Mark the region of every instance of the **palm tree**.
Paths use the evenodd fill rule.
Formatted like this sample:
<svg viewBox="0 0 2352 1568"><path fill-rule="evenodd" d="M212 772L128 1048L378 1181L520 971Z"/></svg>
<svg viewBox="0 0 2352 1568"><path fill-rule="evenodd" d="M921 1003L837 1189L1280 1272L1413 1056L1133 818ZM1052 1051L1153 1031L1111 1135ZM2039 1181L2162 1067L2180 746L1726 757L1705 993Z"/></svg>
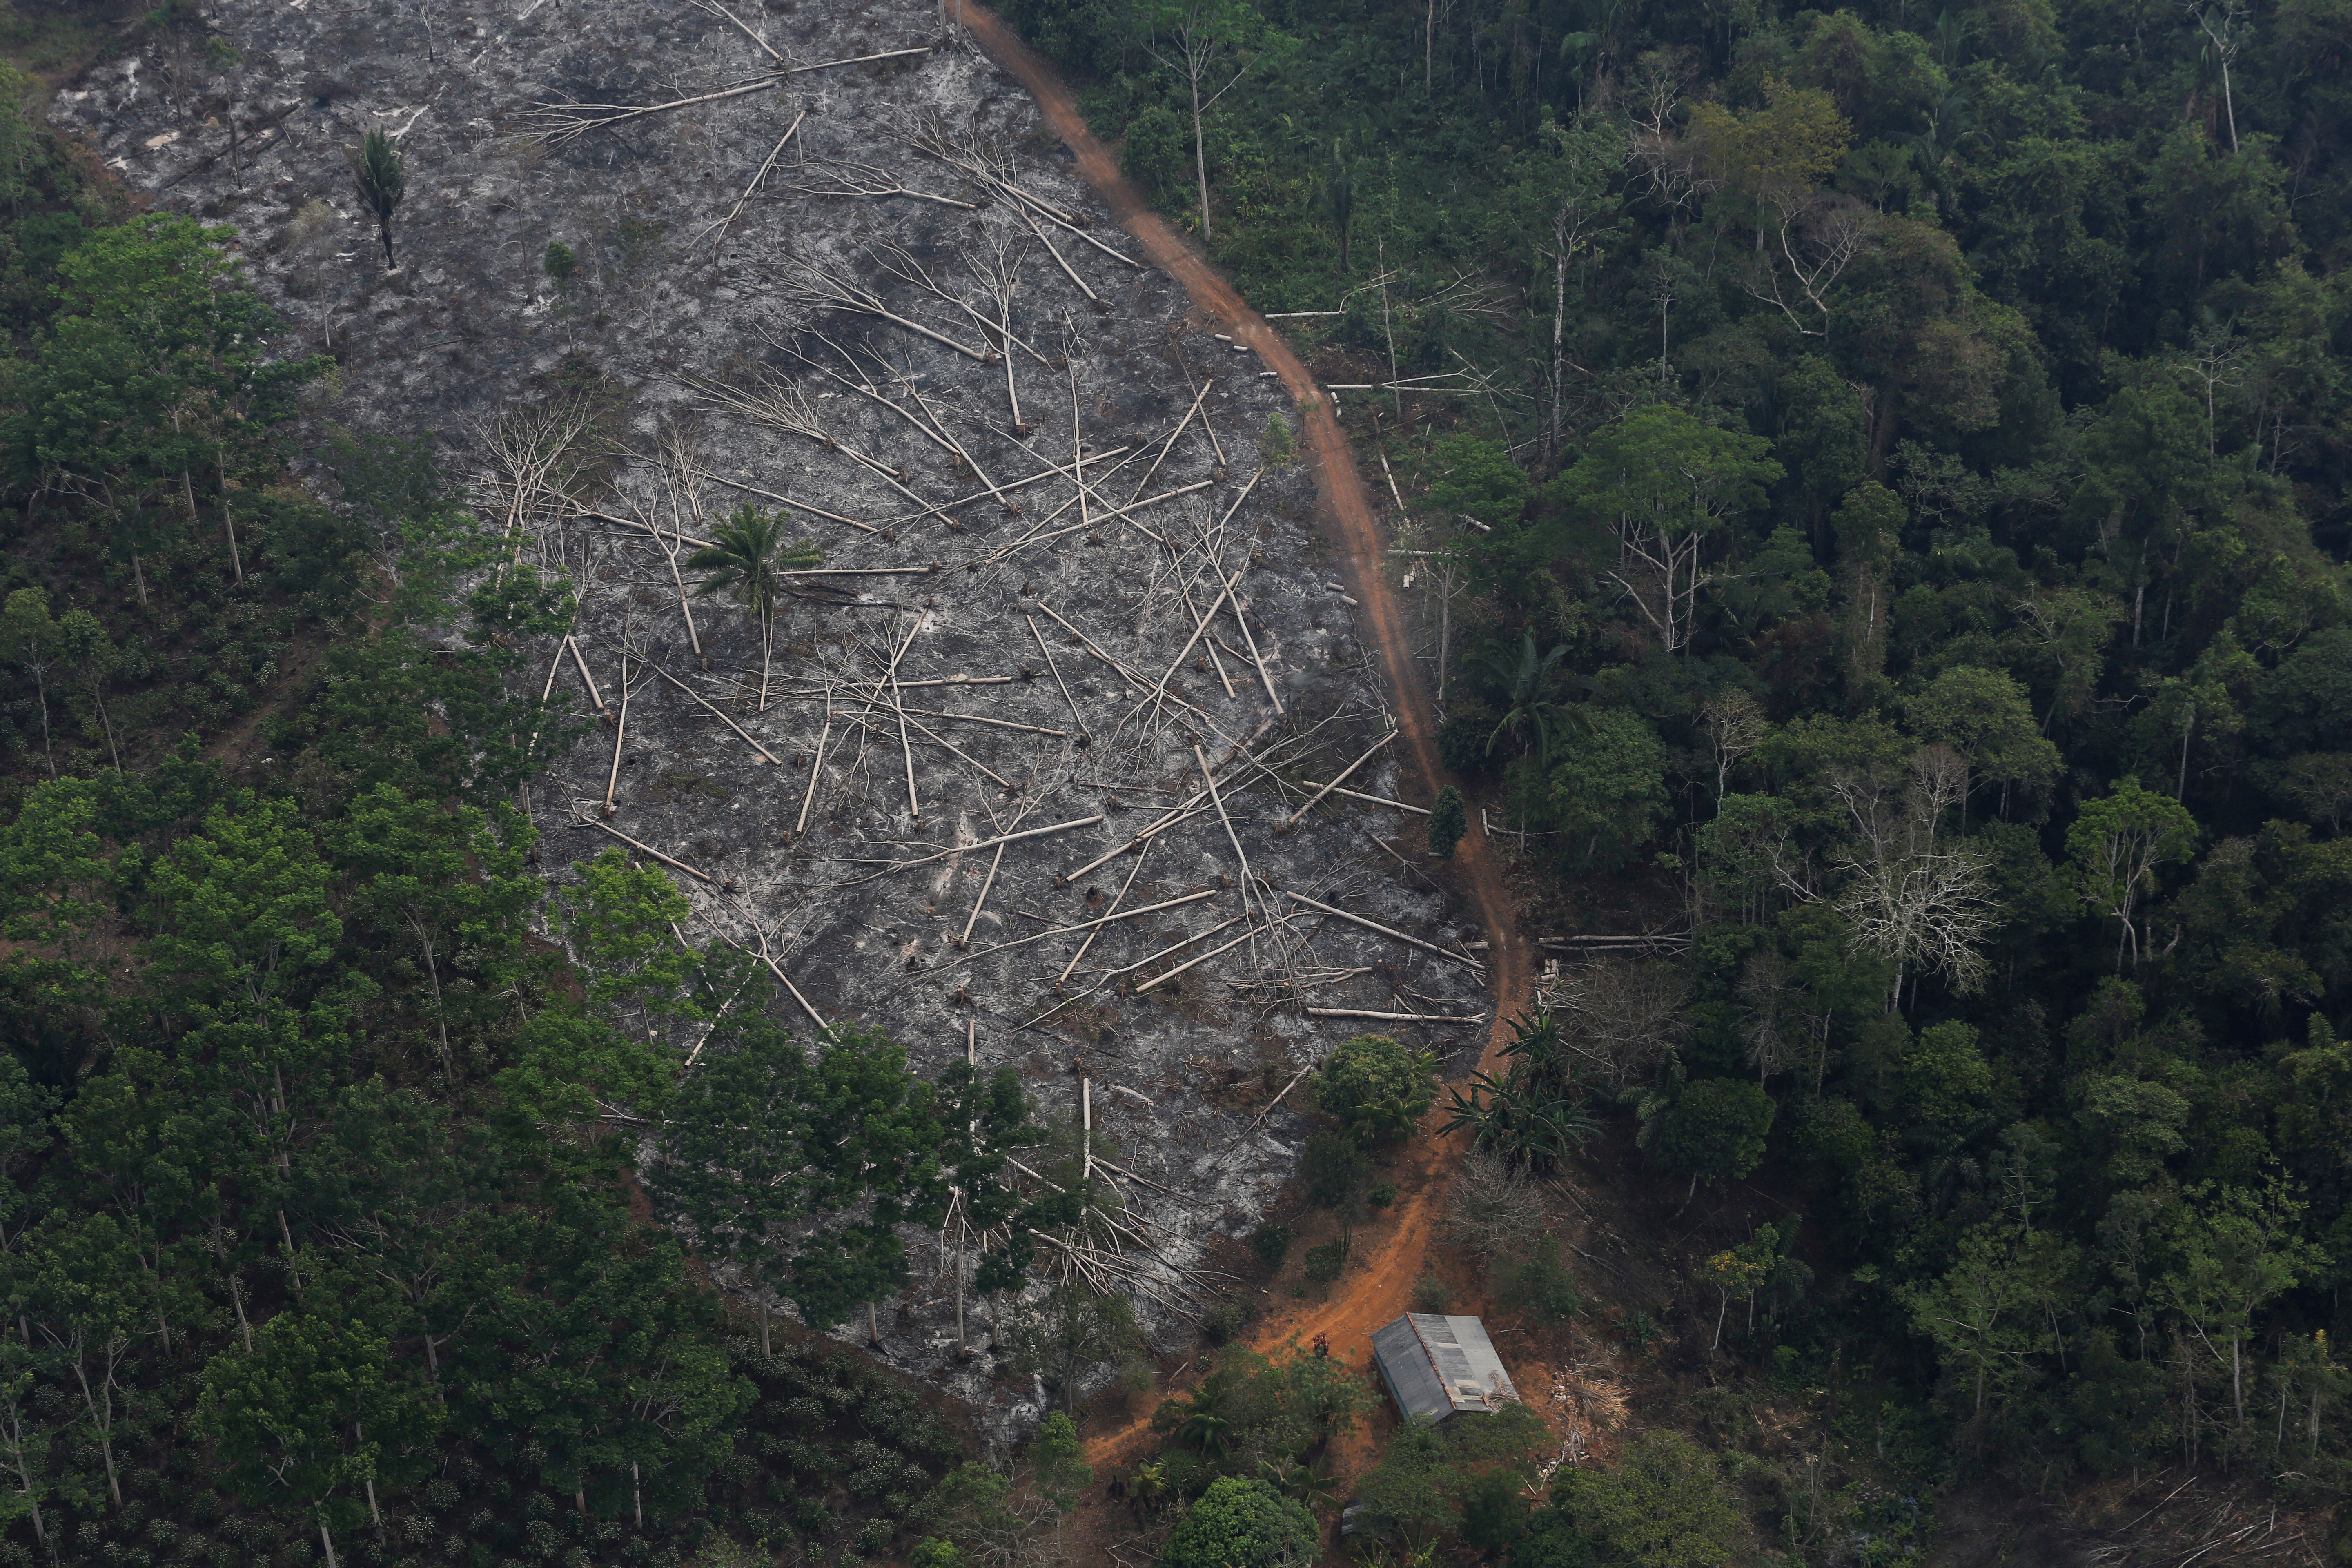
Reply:
<svg viewBox="0 0 2352 1568"><path fill-rule="evenodd" d="M1504 691L1506 708L1503 717L1490 735L1486 749L1489 752L1505 731L1525 728L1532 731L1538 761L1548 761L1552 721L1564 711L1554 697L1555 667L1570 651L1564 643L1539 656L1533 632L1528 632L1516 661L1493 654L1479 660L1489 675Z"/></svg>
<svg viewBox="0 0 2352 1568"><path fill-rule="evenodd" d="M1317 1469L1301 1458L1281 1463L1268 1459L1260 1459L1261 1477L1284 1495L1313 1510L1326 1508L1336 1499L1338 1489L1337 1479L1327 1471Z"/></svg>
<svg viewBox="0 0 2352 1568"><path fill-rule="evenodd" d="M763 647L760 709L764 711L772 648L772 623L787 572L812 570L822 563L822 552L807 539L786 544L782 536L789 513L767 510L747 504L739 507L714 532L713 542L695 552L686 562L687 569L707 573L697 592L698 596L709 596L730 588L760 629Z"/></svg>
<svg viewBox="0 0 2352 1568"><path fill-rule="evenodd" d="M392 226L393 217L404 195L404 157L394 140L379 129L365 132L355 167L356 187L363 205L376 218L388 269L395 268Z"/></svg>

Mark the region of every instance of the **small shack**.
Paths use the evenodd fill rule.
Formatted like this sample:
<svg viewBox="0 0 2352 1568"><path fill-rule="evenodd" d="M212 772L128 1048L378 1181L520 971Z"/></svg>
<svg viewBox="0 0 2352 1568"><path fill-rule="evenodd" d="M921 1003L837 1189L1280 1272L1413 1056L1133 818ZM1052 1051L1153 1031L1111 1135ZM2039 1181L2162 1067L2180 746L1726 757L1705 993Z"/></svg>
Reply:
<svg viewBox="0 0 2352 1568"><path fill-rule="evenodd" d="M1407 1313L1378 1331L1372 1340L1375 1360L1391 1394L1406 1418L1420 1415L1440 1423L1465 1412L1489 1413L1519 1398L1482 1324L1477 1317Z"/></svg>

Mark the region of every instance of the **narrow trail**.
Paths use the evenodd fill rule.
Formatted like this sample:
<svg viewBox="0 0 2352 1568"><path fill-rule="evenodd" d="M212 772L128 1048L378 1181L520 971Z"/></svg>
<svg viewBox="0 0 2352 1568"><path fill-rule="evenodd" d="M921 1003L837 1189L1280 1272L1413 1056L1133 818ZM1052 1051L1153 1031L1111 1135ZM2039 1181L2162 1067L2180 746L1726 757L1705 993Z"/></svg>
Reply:
<svg viewBox="0 0 2352 1568"><path fill-rule="evenodd" d="M1402 613L1383 571L1385 539L1361 475L1325 395L1287 344L1207 262L1151 211L1087 126L1058 72L984 5L959 0L957 14L982 49L1025 87L1077 162L1080 173L1153 262L1178 280L1196 306L1218 319L1276 373L1303 412L1304 435L1316 460L1318 486L1361 620L1360 632L1377 651L1393 702L1404 753L1426 799L1448 781L1436 755L1434 722ZM1461 1147L1433 1136L1441 1113L1433 1109L1391 1173L1402 1192L1383 1219L1359 1231L1349 1271L1327 1300L1284 1300L1256 1322L1249 1340L1261 1350L1327 1333L1334 1353L1368 1365L1371 1332L1402 1310L1435 1243L1446 1187ZM1475 822L1455 853L1454 872L1490 943L1486 955L1494 1007L1480 1068L1494 1071L1513 1015L1528 1004L1531 959L1515 927L1508 893L1490 843ZM1098 1468L1126 1461L1150 1435L1144 1420L1092 1438L1088 1458Z"/></svg>

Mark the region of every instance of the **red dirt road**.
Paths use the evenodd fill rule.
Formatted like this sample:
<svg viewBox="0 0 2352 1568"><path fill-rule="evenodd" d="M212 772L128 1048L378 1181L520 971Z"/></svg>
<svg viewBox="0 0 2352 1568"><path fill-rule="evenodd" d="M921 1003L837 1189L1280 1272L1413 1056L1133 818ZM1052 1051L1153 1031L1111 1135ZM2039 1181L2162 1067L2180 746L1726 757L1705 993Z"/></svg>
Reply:
<svg viewBox="0 0 2352 1568"><path fill-rule="evenodd" d="M1376 649L1387 679L1409 767L1428 799L1447 781L1437 759L1432 708L1412 659L1406 625L1381 565L1385 540L1367 488L1327 400L1291 348L1209 264L1152 212L1086 125L1059 74L987 7L959 0L958 15L982 48L1032 92L1051 128L1075 153L1081 174L1153 262L1180 281L1195 306L1216 318L1276 372L1303 412L1304 435L1316 461L1318 485L1351 592L1361 606L1360 633ZM1461 1147L1432 1136L1438 1114L1434 1110L1392 1173L1402 1191L1386 1218L1358 1232L1350 1269L1326 1300L1288 1300L1257 1322L1250 1337L1262 1350L1278 1346L1293 1336L1328 1335L1334 1352L1368 1365L1371 1332L1407 1308L1412 1282L1427 1270L1449 1176ZM1487 937L1494 1018L1480 1066L1493 1071L1511 1016L1528 1004L1529 956L1514 926L1511 903L1488 841L1475 825L1456 851L1454 871ZM1149 1434L1140 1421L1093 1438L1088 1455L1098 1468L1128 1459Z"/></svg>

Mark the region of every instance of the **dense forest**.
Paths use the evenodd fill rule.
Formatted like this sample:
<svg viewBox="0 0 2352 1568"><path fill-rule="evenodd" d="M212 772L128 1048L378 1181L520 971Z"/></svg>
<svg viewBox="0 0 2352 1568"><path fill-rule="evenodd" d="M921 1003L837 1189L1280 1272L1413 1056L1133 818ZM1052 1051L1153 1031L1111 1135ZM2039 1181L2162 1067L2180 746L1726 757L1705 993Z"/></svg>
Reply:
<svg viewBox="0 0 2352 1568"><path fill-rule="evenodd" d="M1768 1183L1787 1212L1712 1262L1731 1316L1719 1342L1765 1373L1830 1386L1864 1363L1902 1388L1935 1474L2001 1473L2041 1490L2175 1465L2263 1475L2291 1500L2343 1495L2346 1280L2352 1276L2352 638L2345 95L2352 16L2319 0L1786 7L1576 0L1210 0L1185 7L1014 0L1006 14L1087 86L1089 117L1255 302L1314 345L1364 451L1418 477L1419 543L1452 623L1445 757L1530 844L1549 918L1687 934L1676 963L1569 964L1538 1027L1573 1070L1515 1072L1469 1108L1493 1152L1538 1166L1612 1117L1630 1120L1659 1184Z"/></svg>

